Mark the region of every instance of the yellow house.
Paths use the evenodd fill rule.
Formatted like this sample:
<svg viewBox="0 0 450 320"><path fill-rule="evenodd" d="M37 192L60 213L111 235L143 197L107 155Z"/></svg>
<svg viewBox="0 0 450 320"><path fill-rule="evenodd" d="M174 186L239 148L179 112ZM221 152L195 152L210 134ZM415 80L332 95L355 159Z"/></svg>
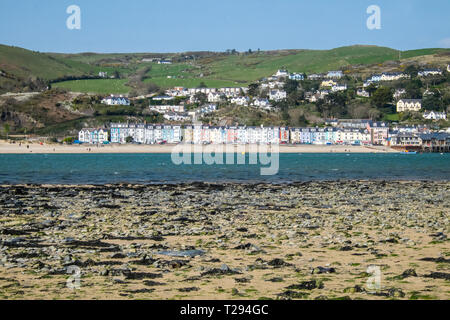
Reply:
<svg viewBox="0 0 450 320"><path fill-rule="evenodd" d="M323 81L321 84L322 87L332 87L337 85L337 83L335 81L331 80L325 80L327 81Z"/></svg>
<svg viewBox="0 0 450 320"><path fill-rule="evenodd" d="M418 99L402 99L397 102L397 112L414 111L420 111L422 107L422 100Z"/></svg>
<svg viewBox="0 0 450 320"><path fill-rule="evenodd" d="M193 127L191 126L186 126L186 128L184 130L184 143L188 143L188 144L193 142Z"/></svg>

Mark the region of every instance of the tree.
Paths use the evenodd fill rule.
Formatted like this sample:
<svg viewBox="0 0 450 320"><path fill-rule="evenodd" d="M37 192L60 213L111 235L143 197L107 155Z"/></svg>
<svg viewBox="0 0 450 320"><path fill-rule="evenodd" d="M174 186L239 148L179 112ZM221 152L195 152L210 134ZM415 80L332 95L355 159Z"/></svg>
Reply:
<svg viewBox="0 0 450 320"><path fill-rule="evenodd" d="M69 144L73 144L73 143L75 140L75 138L71 137L65 137L67 138L63 139L63 143L71 145Z"/></svg>
<svg viewBox="0 0 450 320"><path fill-rule="evenodd" d="M291 119L291 117L287 109L284 109L282 112L282 119L287 122Z"/></svg>
<svg viewBox="0 0 450 320"><path fill-rule="evenodd" d="M284 89L288 95L289 95L297 90L298 86L298 82L294 80L288 79L284 86Z"/></svg>
<svg viewBox="0 0 450 320"><path fill-rule="evenodd" d="M422 97L421 89L423 85L421 81L422 80L416 79L409 81L405 88L406 91L406 95L411 99L421 99Z"/></svg>
<svg viewBox="0 0 450 320"><path fill-rule="evenodd" d="M440 94L437 90L433 90L433 94L425 95L422 103L422 107L426 110L431 111L431 110L436 111L443 111L444 109L444 105Z"/></svg>
<svg viewBox="0 0 450 320"><path fill-rule="evenodd" d="M197 92L194 96L195 100L199 102L202 105L206 103L208 98L206 94L201 92Z"/></svg>
<svg viewBox="0 0 450 320"><path fill-rule="evenodd" d="M125 140L126 142L127 143L132 143L134 141L133 137L129 136L128 137L127 136Z"/></svg>
<svg viewBox="0 0 450 320"><path fill-rule="evenodd" d="M300 127L306 127L309 123L304 114L301 114L299 117L298 122Z"/></svg>
<svg viewBox="0 0 450 320"><path fill-rule="evenodd" d="M371 103L378 108L383 108L393 100L393 93L391 88L382 86L377 89L374 93L371 98Z"/></svg>
<svg viewBox="0 0 450 320"><path fill-rule="evenodd" d="M366 89L366 90L370 95L374 95L372 94L377 90L377 86L373 83L371 83Z"/></svg>
<svg viewBox="0 0 450 320"><path fill-rule="evenodd" d="M207 88L207 85L202 81L198 86L197 88Z"/></svg>
<svg viewBox="0 0 450 320"><path fill-rule="evenodd" d="M416 78L418 74L418 68L416 66L412 65L411 65L407 67L404 72L412 78L410 79Z"/></svg>
<svg viewBox="0 0 450 320"><path fill-rule="evenodd" d="M258 95L259 88L259 84L257 83L253 83L248 86L249 90L248 89L248 94L253 97Z"/></svg>
<svg viewBox="0 0 450 320"><path fill-rule="evenodd" d="M6 138L8 139L8 136L10 131L10 127L8 123L5 123L4 126L4 130L6 134Z"/></svg>

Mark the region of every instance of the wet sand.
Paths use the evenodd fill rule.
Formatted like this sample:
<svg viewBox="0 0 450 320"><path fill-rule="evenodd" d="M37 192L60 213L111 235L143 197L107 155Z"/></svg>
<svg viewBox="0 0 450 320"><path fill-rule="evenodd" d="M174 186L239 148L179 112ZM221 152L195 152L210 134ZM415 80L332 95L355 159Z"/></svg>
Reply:
<svg viewBox="0 0 450 320"><path fill-rule="evenodd" d="M147 186L136 185L66 186L35 185L23 186L0 186L0 299L328 299L449 299L450 249L448 235L450 231L450 182L402 181L337 181L333 182L313 182L283 185L253 184L190 184ZM80 286L73 289L67 286L71 270L80 270ZM379 282L373 282L376 271L380 273ZM369 283L380 283L378 287Z"/></svg>

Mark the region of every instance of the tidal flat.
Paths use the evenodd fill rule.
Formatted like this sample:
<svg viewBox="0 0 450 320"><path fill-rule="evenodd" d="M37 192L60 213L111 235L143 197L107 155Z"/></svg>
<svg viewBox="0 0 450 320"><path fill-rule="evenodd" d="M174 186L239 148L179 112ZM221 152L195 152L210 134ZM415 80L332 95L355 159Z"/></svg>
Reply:
<svg viewBox="0 0 450 320"><path fill-rule="evenodd" d="M0 299L302 299L450 299L450 243L448 237L450 230L450 181L317 181L291 184L226 184L202 183L159 185L4 185L0 187Z"/></svg>

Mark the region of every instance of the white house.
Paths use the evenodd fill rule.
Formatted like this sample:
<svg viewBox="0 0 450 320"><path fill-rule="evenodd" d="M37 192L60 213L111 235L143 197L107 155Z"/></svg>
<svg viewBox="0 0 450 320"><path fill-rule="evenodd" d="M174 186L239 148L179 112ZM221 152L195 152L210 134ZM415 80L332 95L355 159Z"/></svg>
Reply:
<svg viewBox="0 0 450 320"><path fill-rule="evenodd" d="M217 110L217 105L215 104L208 104L201 107L197 110L198 113L203 114L208 114L213 112Z"/></svg>
<svg viewBox="0 0 450 320"><path fill-rule="evenodd" d="M445 112L427 111L425 111L423 115L423 118L429 120L447 120L447 116Z"/></svg>
<svg viewBox="0 0 450 320"><path fill-rule="evenodd" d="M308 80L319 80L323 79L324 76L321 74L311 74L307 76Z"/></svg>
<svg viewBox="0 0 450 320"><path fill-rule="evenodd" d="M163 115L164 119L168 120L169 121L190 121L191 119L191 118L188 114L184 113L179 113L169 112Z"/></svg>
<svg viewBox="0 0 450 320"><path fill-rule="evenodd" d="M156 106L150 106L150 110L155 111L160 113L175 112L179 113L185 111L185 109L184 105L160 105Z"/></svg>
<svg viewBox="0 0 450 320"><path fill-rule="evenodd" d="M289 79L291 80L302 81L304 80L304 75L300 73L293 73L289 75Z"/></svg>
<svg viewBox="0 0 450 320"><path fill-rule="evenodd" d="M174 97L172 96L155 96L157 97L153 97L152 100L157 101L170 101L174 99Z"/></svg>
<svg viewBox="0 0 450 320"><path fill-rule="evenodd" d="M158 65L159 64L169 65L172 64L172 61L170 60L162 60L158 61Z"/></svg>
<svg viewBox="0 0 450 320"><path fill-rule="evenodd" d="M103 104L110 105L124 105L128 106L130 105L130 101L128 98L124 97L121 95L118 97L117 97L113 95L110 96L105 98L101 100L102 105Z"/></svg>
<svg viewBox="0 0 450 320"><path fill-rule="evenodd" d="M403 78L407 78L409 77L405 74L401 73L383 73L381 76L381 81L392 81L399 80Z"/></svg>
<svg viewBox="0 0 450 320"><path fill-rule="evenodd" d="M368 97L366 98L370 97L370 93L363 89L358 89L357 91L357 95L363 97Z"/></svg>
<svg viewBox="0 0 450 320"><path fill-rule="evenodd" d="M242 106L248 106L250 101L249 97L235 97L230 100L230 101L233 105L234 104Z"/></svg>
<svg viewBox="0 0 450 320"><path fill-rule="evenodd" d="M417 73L419 77L424 77L438 75L442 75L442 70L438 69L426 69Z"/></svg>
<svg viewBox="0 0 450 320"><path fill-rule="evenodd" d="M422 107L422 100L418 99L400 99L397 103L397 112L412 111L420 111Z"/></svg>
<svg viewBox="0 0 450 320"><path fill-rule="evenodd" d="M220 87L219 92L224 93L227 98L238 96L243 92L246 93L248 90L248 88L229 87L224 87L226 88L221 88Z"/></svg>
<svg viewBox="0 0 450 320"><path fill-rule="evenodd" d="M105 129L99 129L85 128L80 131L78 136L78 140L83 143L96 144L103 144L103 143L108 141L108 131Z"/></svg>
<svg viewBox="0 0 450 320"><path fill-rule="evenodd" d="M406 94L406 90L404 89L397 89L394 94L393 96L395 99L399 99L400 98L405 94Z"/></svg>
<svg viewBox="0 0 450 320"><path fill-rule="evenodd" d="M208 95L208 102L213 103L217 103L222 101L223 99L223 95L219 93L211 92Z"/></svg>
<svg viewBox="0 0 450 320"><path fill-rule="evenodd" d="M278 70L276 74L275 73L275 77L279 78L282 77L287 77L289 76L289 72L286 70Z"/></svg>
<svg viewBox="0 0 450 320"><path fill-rule="evenodd" d="M367 78L367 81L370 85L371 82L380 82L382 77L382 75L378 74L374 74L376 75L372 75L368 80Z"/></svg>
<svg viewBox="0 0 450 320"><path fill-rule="evenodd" d="M339 79L343 77L343 72L341 71L330 71L328 72L326 77L328 78L335 79Z"/></svg>
<svg viewBox="0 0 450 320"><path fill-rule="evenodd" d="M347 86L346 84L344 85L338 85L332 86L332 91L334 92L343 91L347 90Z"/></svg>
<svg viewBox="0 0 450 320"><path fill-rule="evenodd" d="M283 100L287 98L287 94L286 91L280 90L271 90L269 93L269 99L275 101L279 101Z"/></svg>
<svg viewBox="0 0 450 320"><path fill-rule="evenodd" d="M254 106L263 109L271 109L271 105L268 99L256 98L255 98L252 104Z"/></svg>

